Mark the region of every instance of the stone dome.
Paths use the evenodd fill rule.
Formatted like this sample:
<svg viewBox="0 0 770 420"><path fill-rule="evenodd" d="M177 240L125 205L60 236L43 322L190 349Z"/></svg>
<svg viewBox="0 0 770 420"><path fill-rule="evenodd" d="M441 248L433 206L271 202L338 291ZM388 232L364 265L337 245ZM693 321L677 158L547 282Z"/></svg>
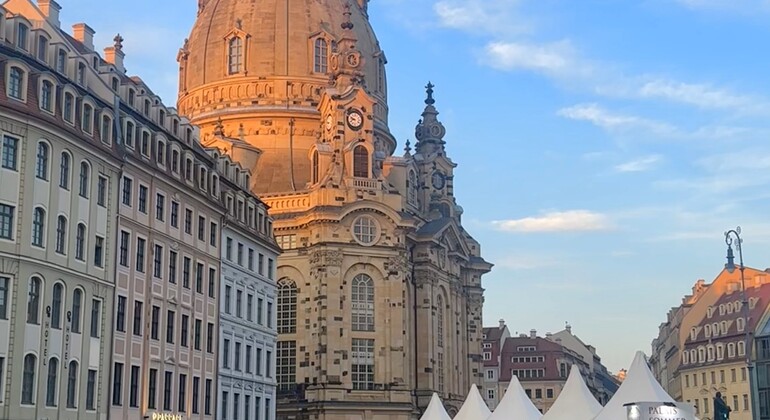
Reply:
<svg viewBox="0 0 770 420"><path fill-rule="evenodd" d="M345 6L349 4L357 48L361 53L367 91L376 97L381 108L376 117L386 122L386 83L384 71L385 58L367 17L367 0L199 0L199 12L194 26L179 55L180 69L179 110L190 117L205 111L206 99L193 97L202 87L220 84L226 86L254 81L286 80L291 86L283 91L281 83L255 87L254 92L266 105L270 102L279 103L292 96L308 99L318 97L318 88L330 85L330 69L315 68L315 40L319 38L327 40L328 56L343 33L342 24L346 21ZM228 68L228 39L240 33L245 38L243 71L232 75ZM220 107L229 105L214 97Z"/></svg>
<svg viewBox="0 0 770 420"><path fill-rule="evenodd" d="M323 92L334 87L334 55L338 47L352 37L361 58L358 69L363 78L364 89L376 102L372 110L376 136L386 139L392 152L396 144L387 126L387 92L385 70L386 60L368 20L367 9L368 0L199 0L197 19L188 38L179 52L179 112L201 127L202 141L216 133L226 137L237 137L256 148L258 156L246 159L253 161L254 191L261 194L300 190L310 177L308 155L320 131L320 115L317 108ZM235 50L239 59L234 61L232 55ZM326 60L319 60L319 52Z"/></svg>

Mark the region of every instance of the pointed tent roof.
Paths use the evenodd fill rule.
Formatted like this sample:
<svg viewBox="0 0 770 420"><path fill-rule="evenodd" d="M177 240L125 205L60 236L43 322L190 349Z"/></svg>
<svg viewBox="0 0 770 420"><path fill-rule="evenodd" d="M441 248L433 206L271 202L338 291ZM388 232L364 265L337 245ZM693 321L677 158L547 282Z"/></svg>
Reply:
<svg viewBox="0 0 770 420"><path fill-rule="evenodd" d="M433 393L429 404L425 411L419 420L451 420L451 417L447 413L440 399L436 393Z"/></svg>
<svg viewBox="0 0 770 420"><path fill-rule="evenodd" d="M454 420L486 420L491 414L491 413L479 392L476 384L472 384L471 388L464 403L455 417Z"/></svg>
<svg viewBox="0 0 770 420"><path fill-rule="evenodd" d="M570 373L563 389L557 399L546 414L544 415L542 420L592 420L603 408L591 393L585 383L577 365L572 365Z"/></svg>
<svg viewBox="0 0 770 420"><path fill-rule="evenodd" d="M503 398L493 413L487 420L541 420L542 414L534 405L523 389L516 376L513 376L506 392Z"/></svg>
<svg viewBox="0 0 770 420"><path fill-rule="evenodd" d="M627 408L623 406L628 403L641 402L675 402L666 392L654 377L647 364L644 352L638 351L632 364L628 371L626 378L617 391L598 415L593 420L615 420L627 417Z"/></svg>

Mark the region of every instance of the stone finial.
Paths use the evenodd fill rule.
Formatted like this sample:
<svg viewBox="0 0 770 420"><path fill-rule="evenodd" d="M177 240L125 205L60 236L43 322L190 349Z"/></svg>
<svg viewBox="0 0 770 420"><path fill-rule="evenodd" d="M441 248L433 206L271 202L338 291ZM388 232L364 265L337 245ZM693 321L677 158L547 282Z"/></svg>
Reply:
<svg viewBox="0 0 770 420"><path fill-rule="evenodd" d="M408 140L406 140L404 149L405 155L410 155L411 149L410 145L410 141Z"/></svg>
<svg viewBox="0 0 770 420"><path fill-rule="evenodd" d="M238 30L242 30L242 26L243 22L241 18L237 18L235 22L235 25Z"/></svg>
<svg viewBox="0 0 770 420"><path fill-rule="evenodd" d="M113 39L114 43L114 46L116 50L122 50L124 38L118 33Z"/></svg>
<svg viewBox="0 0 770 420"><path fill-rule="evenodd" d="M427 85L425 87L427 96L425 100L425 104L430 105L431 105L435 104L435 100L433 97L433 93L434 93L433 89L435 86L429 81Z"/></svg>
<svg viewBox="0 0 770 420"><path fill-rule="evenodd" d="M223 136L224 134L224 129L222 121L220 116L217 121L215 126L214 133L215 136Z"/></svg>
<svg viewBox="0 0 770 420"><path fill-rule="evenodd" d="M245 132L244 128L243 123L240 123L239 125L238 134L239 138L241 141L245 141Z"/></svg>
<svg viewBox="0 0 770 420"><path fill-rule="evenodd" d="M344 11L343 13L344 17L344 21L341 25L342 29L347 30L352 30L354 26L354 25L351 20L351 16L352 14L350 10L350 5L346 3L344 7Z"/></svg>

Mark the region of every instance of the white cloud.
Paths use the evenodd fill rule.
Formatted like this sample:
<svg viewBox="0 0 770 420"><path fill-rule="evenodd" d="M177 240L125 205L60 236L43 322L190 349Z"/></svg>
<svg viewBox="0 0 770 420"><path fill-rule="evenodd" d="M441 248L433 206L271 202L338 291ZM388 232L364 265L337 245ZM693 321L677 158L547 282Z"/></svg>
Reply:
<svg viewBox="0 0 770 420"><path fill-rule="evenodd" d="M553 74L561 74L575 68L572 49L568 41L546 44L531 44L515 42L495 42L488 44L485 48L483 61L490 66L502 70L528 70Z"/></svg>
<svg viewBox="0 0 770 420"><path fill-rule="evenodd" d="M518 34L532 31L531 20L518 17L517 8L522 0L440 0L434 4L434 11L438 17L441 26L477 33L495 33Z"/></svg>
<svg viewBox="0 0 770 420"><path fill-rule="evenodd" d="M734 109L750 111L767 111L767 106L761 100L744 95L737 94L723 88L718 88L705 84L693 84L670 80L659 79L643 83L638 90L638 94L643 98L659 98L675 102L696 106L701 108Z"/></svg>
<svg viewBox="0 0 770 420"><path fill-rule="evenodd" d="M651 170L654 167L661 161L662 157L659 155L650 155L620 164L615 166L615 170L619 172L642 172Z"/></svg>
<svg viewBox="0 0 770 420"><path fill-rule="evenodd" d="M594 103L584 103L560 109L557 114L563 117L574 120L590 122L595 125L608 130L622 130L634 128L644 128L659 134L671 135L677 132L676 128L668 124L636 116L619 114L605 109Z"/></svg>
<svg viewBox="0 0 770 420"><path fill-rule="evenodd" d="M538 255L526 255L517 253L516 255L510 255L491 259L497 267L518 271L540 269L558 265L560 263L555 259Z"/></svg>
<svg viewBox="0 0 770 420"><path fill-rule="evenodd" d="M586 210L571 210L562 212L551 212L538 216L498 221L491 222L499 230L509 232L569 232L592 231L599 231L611 229L612 225L608 217L603 214Z"/></svg>

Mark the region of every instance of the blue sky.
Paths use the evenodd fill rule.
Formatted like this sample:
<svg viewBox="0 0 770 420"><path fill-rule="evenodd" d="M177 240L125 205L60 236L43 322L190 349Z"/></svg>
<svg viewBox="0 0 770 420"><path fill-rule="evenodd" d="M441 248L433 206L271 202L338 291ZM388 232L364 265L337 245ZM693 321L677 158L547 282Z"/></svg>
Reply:
<svg viewBox="0 0 770 420"><path fill-rule="evenodd" d="M503 317L513 332L556 332L568 321L577 335L595 345L610 370L629 366L635 350L647 351L669 307L677 305L698 278L713 280L724 263L723 231L740 224L743 228L747 266L770 267L770 76L767 42L770 37L770 0L371 0L370 17L387 56L391 129L401 143L412 138L428 79L435 83L439 117L447 127L447 152L459 164L454 184L466 226L482 244L483 255L497 266L483 281L486 288L485 324L494 325ZM123 34L128 73L140 75L171 105L176 95L176 52L195 20L195 0L133 1L129 10L119 1L63 0L63 24L85 21L97 31L96 45L107 46L116 32Z"/></svg>

